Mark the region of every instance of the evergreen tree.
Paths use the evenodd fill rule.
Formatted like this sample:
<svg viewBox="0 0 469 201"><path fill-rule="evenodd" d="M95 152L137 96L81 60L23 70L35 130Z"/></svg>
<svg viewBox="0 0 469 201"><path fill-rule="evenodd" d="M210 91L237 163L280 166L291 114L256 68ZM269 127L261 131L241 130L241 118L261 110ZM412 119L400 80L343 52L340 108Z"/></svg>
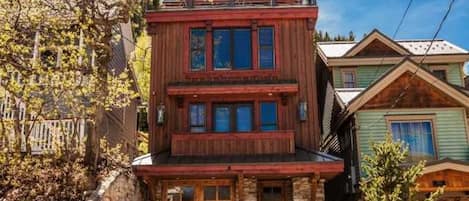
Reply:
<svg viewBox="0 0 469 201"><path fill-rule="evenodd" d="M385 142L372 144L373 155L365 155L363 158L363 171L365 175L360 183L360 188L364 201L414 201L417 190L417 185L416 181L418 177L422 175L422 171L426 161L421 161L415 165L409 166L402 165L406 162L408 154L408 148L405 149L402 142L394 142L391 135L387 133ZM443 192L443 188L439 188L436 192L432 193L425 201L435 201Z"/></svg>
<svg viewBox="0 0 469 201"><path fill-rule="evenodd" d="M354 41L355 40L355 36L353 32L351 31L350 30L348 40L350 41Z"/></svg>

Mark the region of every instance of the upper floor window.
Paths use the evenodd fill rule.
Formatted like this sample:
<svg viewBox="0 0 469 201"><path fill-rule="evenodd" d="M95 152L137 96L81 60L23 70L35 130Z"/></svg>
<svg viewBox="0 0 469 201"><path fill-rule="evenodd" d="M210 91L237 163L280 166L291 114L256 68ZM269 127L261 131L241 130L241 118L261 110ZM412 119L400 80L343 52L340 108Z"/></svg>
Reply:
<svg viewBox="0 0 469 201"><path fill-rule="evenodd" d="M199 71L204 70L206 65L205 52L205 45L206 47L205 41L205 37L206 31L203 29L192 29L191 32L190 41L191 45L191 70L194 71Z"/></svg>
<svg viewBox="0 0 469 201"><path fill-rule="evenodd" d="M343 87L346 88L353 88L357 87L356 74L355 70L342 70Z"/></svg>
<svg viewBox="0 0 469 201"><path fill-rule="evenodd" d="M274 102L261 102L260 105L260 129L263 131L268 131L277 130L278 125L277 124L277 104Z"/></svg>
<svg viewBox="0 0 469 201"><path fill-rule="evenodd" d="M398 121L392 120L390 122L390 126L393 137L396 140L402 140L409 149L409 161L416 161L434 159L435 155L433 133L432 120L412 120Z"/></svg>
<svg viewBox="0 0 469 201"><path fill-rule="evenodd" d="M190 30L190 70L194 72L209 70L251 70L253 69L270 70L274 69L275 62L274 47L274 27L259 27L256 32L249 28L237 27L239 28L215 28L210 32L200 28ZM257 61L253 63L254 55L257 55ZM257 37L257 43L253 41L253 37ZM206 41L206 38L211 38L213 41ZM254 47L257 47L257 52L253 52ZM207 35L212 37L206 37Z"/></svg>
<svg viewBox="0 0 469 201"><path fill-rule="evenodd" d="M252 57L251 29L215 29L213 32L213 64L215 70L219 70L230 69L241 70L252 69L252 62L251 55Z"/></svg>
<svg viewBox="0 0 469 201"><path fill-rule="evenodd" d="M259 29L259 65L261 69L273 69L274 67L274 44L273 40L274 36L274 32L273 27L262 27L260 28Z"/></svg>
<svg viewBox="0 0 469 201"><path fill-rule="evenodd" d="M252 131L253 123L253 109L252 103L242 103L238 104L215 104L214 109L214 114L213 118L214 126L214 131L217 132L233 132L231 131L240 132L247 132Z"/></svg>
<svg viewBox="0 0 469 201"><path fill-rule="evenodd" d="M277 106L277 102L271 101L262 101L255 107L253 102L229 103L217 103L212 105L203 103L193 103L189 104L189 109L188 113L189 117L189 126L190 132L196 133L199 132L207 132L207 119L211 118L212 125L211 126L213 131L221 133L228 132L249 132L255 130L254 119L259 118L259 124L257 130L264 131L269 131L278 130ZM211 111L208 115L206 111ZM259 114L258 118L255 114Z"/></svg>
<svg viewBox="0 0 469 201"><path fill-rule="evenodd" d="M434 71L433 69L433 74L438 78L442 80L447 81L447 73L445 69L435 69Z"/></svg>
<svg viewBox="0 0 469 201"><path fill-rule="evenodd" d="M205 104L201 103L198 103L194 104L190 104L189 108L190 112L190 128L191 132L205 132L206 128L205 121L205 113L206 109L205 108Z"/></svg>

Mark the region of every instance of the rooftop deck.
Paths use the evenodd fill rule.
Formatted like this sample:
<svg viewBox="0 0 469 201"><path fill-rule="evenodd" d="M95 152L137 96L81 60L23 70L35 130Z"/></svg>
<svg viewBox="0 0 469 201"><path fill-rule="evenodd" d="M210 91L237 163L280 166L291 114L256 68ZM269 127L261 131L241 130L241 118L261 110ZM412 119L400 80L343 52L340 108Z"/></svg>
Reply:
<svg viewBox="0 0 469 201"><path fill-rule="evenodd" d="M222 8L220 9L229 8L257 7L274 7L297 6L316 6L316 0L146 0L146 10L149 11L165 10L166 11L172 10L191 9L205 9Z"/></svg>

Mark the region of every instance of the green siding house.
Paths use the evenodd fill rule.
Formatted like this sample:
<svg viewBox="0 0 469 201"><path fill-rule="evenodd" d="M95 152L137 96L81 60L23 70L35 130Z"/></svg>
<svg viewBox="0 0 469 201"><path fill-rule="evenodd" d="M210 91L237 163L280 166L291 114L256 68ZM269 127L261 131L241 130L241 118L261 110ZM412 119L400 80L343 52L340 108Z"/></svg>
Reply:
<svg viewBox="0 0 469 201"><path fill-rule="evenodd" d="M335 95L325 101L324 113L328 116L322 120L330 122L331 127L326 129L330 133L324 133L322 150L344 158L345 168L343 178L330 186L335 190L342 182L345 196L356 193L361 170L360 171L361 156L371 154L371 143L383 141L387 133L391 134L395 140L399 140L405 143L409 149L409 163L424 160L428 161L425 174L431 181L432 175L451 170L469 178L469 92L465 87L463 65L469 58L469 52L445 40L401 40L393 40L376 29L359 42L322 42L318 43L319 69L329 76L328 82L333 85L333 90L325 93ZM469 183L457 184L451 180L456 177L437 178L447 183L446 195L465 199L469 197L464 189L469 189ZM422 183L422 195L436 187ZM343 195L336 198L343 199ZM428 54L424 56L428 49Z"/></svg>

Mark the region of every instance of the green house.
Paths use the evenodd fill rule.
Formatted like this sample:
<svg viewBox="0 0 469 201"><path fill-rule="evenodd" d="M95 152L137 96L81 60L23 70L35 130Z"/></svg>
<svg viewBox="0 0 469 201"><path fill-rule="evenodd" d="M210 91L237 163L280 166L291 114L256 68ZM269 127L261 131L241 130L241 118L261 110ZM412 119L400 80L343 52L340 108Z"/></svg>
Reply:
<svg viewBox="0 0 469 201"><path fill-rule="evenodd" d="M359 42L326 42L318 44L319 67L330 86L324 90L323 140L322 149L343 158L345 163L345 173L337 183L343 183L344 196L356 194L361 170L360 169L361 156L371 153L371 143L384 140L386 133L391 133L394 139L403 141L409 148L409 162L413 163L422 160L428 161L425 171L424 181L419 180L422 197L427 192L434 190L440 185L447 185L445 196L449 197L468 198L469 182L459 182L455 178L469 181L469 92L465 87L463 67L465 62L469 60L469 52L445 40L393 40L375 29Z"/></svg>

